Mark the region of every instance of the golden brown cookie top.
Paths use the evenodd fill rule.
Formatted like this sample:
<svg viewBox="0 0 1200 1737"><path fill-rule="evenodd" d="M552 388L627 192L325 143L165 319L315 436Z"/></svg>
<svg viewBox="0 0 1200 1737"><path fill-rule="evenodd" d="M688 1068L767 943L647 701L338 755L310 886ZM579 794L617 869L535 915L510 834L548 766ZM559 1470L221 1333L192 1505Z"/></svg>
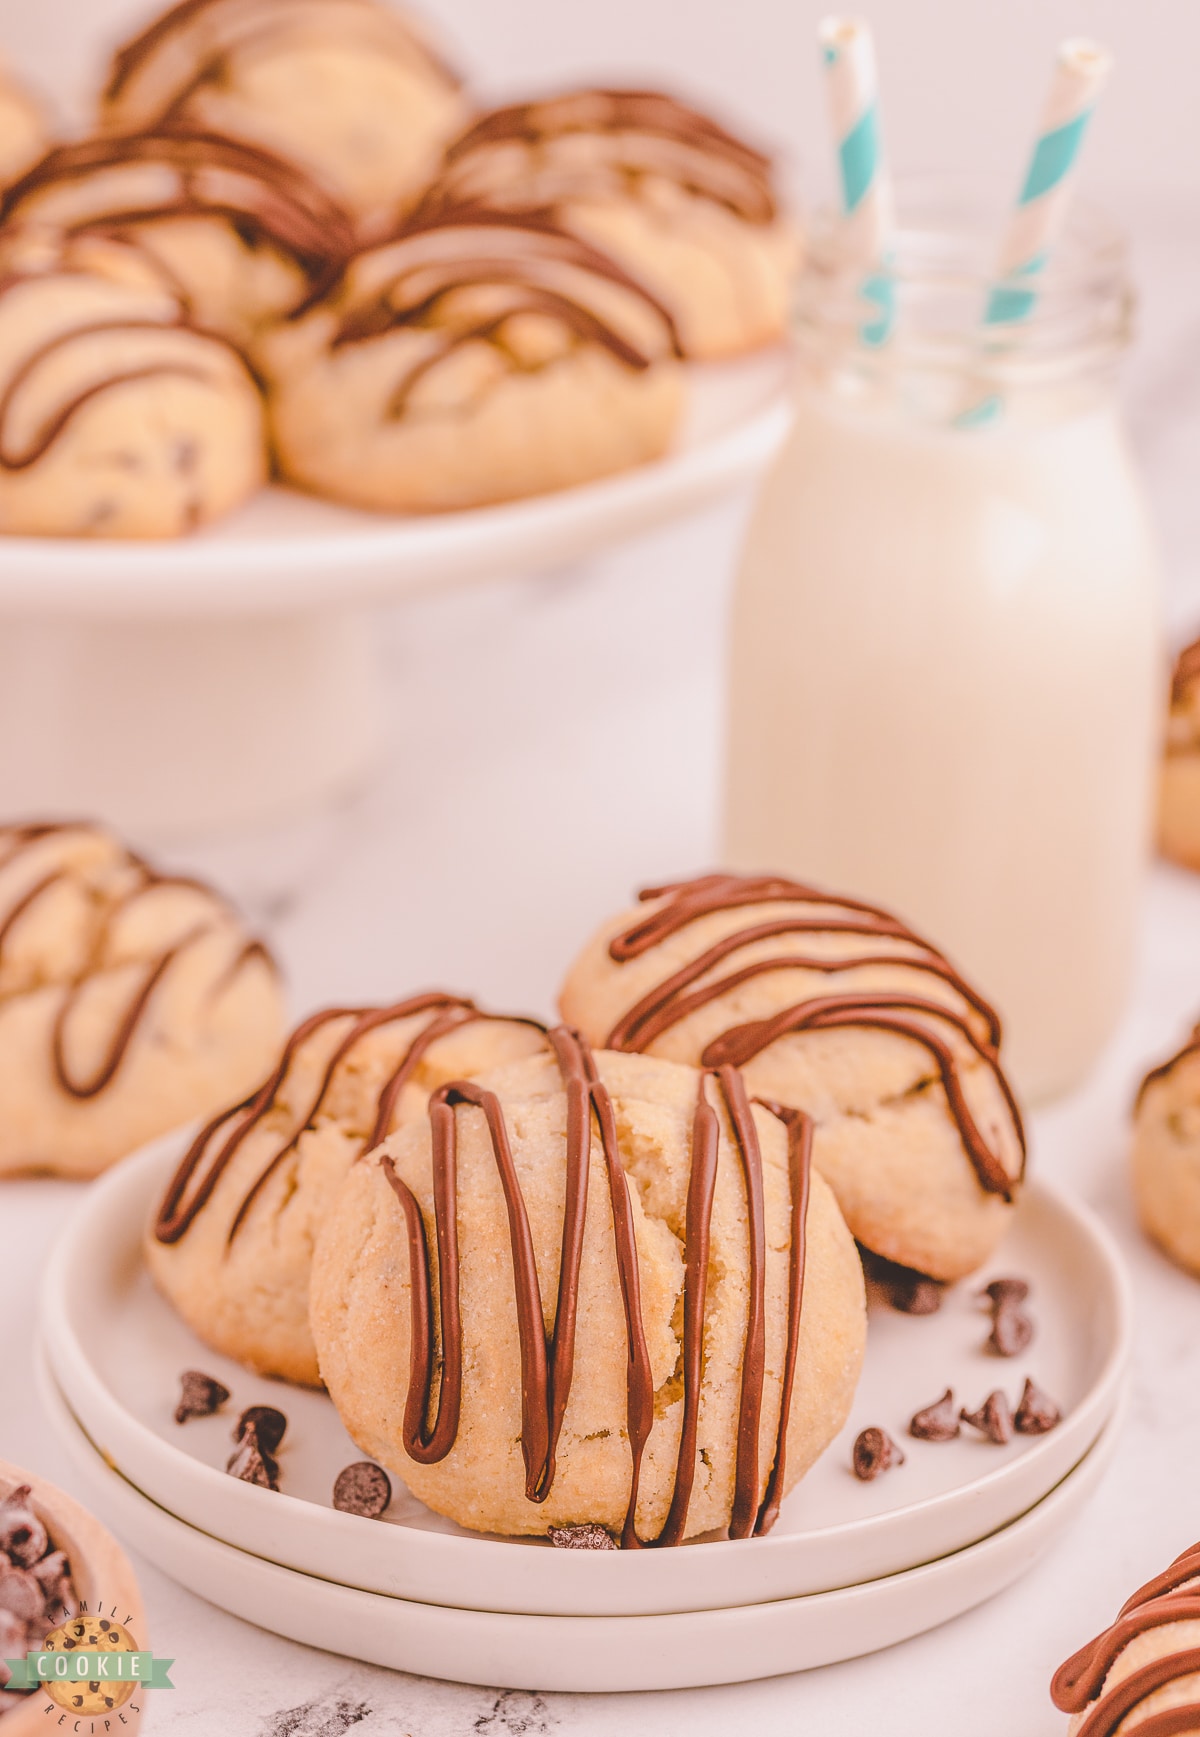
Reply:
<svg viewBox="0 0 1200 1737"><path fill-rule="evenodd" d="M626 1336L626 1425L633 1466L622 1533L624 1548L641 1546L635 1525L643 1458L655 1419L656 1387L642 1312L628 1145L639 1102L673 1106L681 1090L690 1094L691 1147L677 1175L661 1153L646 1174L633 1176L647 1206L662 1211L684 1250L685 1272L682 1306L682 1425L666 1520L654 1543L676 1545L686 1536L697 1458L718 1148L731 1138L741 1172L748 1237L748 1296L742 1353L730 1536L749 1537L771 1529L786 1483L786 1453L805 1280L804 1229L809 1199L812 1123L804 1114L750 1099L739 1072L729 1066L703 1072L639 1058L594 1054L578 1034L561 1026L548 1034L554 1062L522 1063L472 1081L450 1081L433 1094L429 1103L437 1273L435 1306L429 1231L418 1200L386 1147L378 1160L403 1213L412 1267L413 1350L402 1437L406 1455L425 1466L448 1457L457 1439L464 1381L457 1201L459 1114L481 1113L502 1190L510 1245L521 1359L522 1450L527 1501L543 1502L554 1484L556 1451L573 1382L590 1378L575 1361L575 1334L591 1165L601 1163L610 1206ZM522 1126L530 1102L548 1094L566 1097L565 1182L556 1298L543 1298L528 1213L513 1153L513 1128ZM790 1202L790 1253L782 1399L769 1479L758 1459L766 1373L767 1238L763 1143L786 1144ZM428 1416L435 1362L441 1367L436 1406Z"/></svg>
<svg viewBox="0 0 1200 1737"><path fill-rule="evenodd" d="M392 7L373 0L181 0L115 53L102 99L102 119L111 130L132 131L178 121L186 115L189 101L209 87L222 87L235 75L239 55L255 58L286 52L298 38L325 35L333 44L351 37L378 54L396 58L453 89L460 81L413 24Z"/></svg>
<svg viewBox="0 0 1200 1737"><path fill-rule="evenodd" d="M139 1044L157 993L176 974L193 970L203 956L207 1007L236 992L241 979L251 973L278 974L266 945L248 933L235 911L219 893L198 879L161 873L101 827L90 823L32 822L0 828L0 1003L24 996L55 997L50 1036L52 1078L62 1095L80 1102L97 1099L118 1079L127 1058Z"/></svg>
<svg viewBox="0 0 1200 1737"><path fill-rule="evenodd" d="M447 150L441 174L427 196L427 205L486 203L501 207L519 204L554 206L573 200L621 194L636 197L644 180L655 176L724 207L748 223L768 224L778 215L770 159L690 105L659 91L583 89L536 101L499 108L479 117Z"/></svg>
<svg viewBox="0 0 1200 1737"><path fill-rule="evenodd" d="M227 1243L233 1243L261 1192L309 1130L328 1120L337 1123L365 1155L388 1136L412 1087L422 1085L432 1055L439 1078L472 1060L457 1040L492 1027L525 1027L540 1043L544 1030L538 1021L487 1014L467 998L434 989L385 1006L325 1008L302 1021L288 1037L276 1068L247 1100L224 1109L199 1132L167 1188L154 1225L155 1238L166 1245L180 1241L213 1199L219 1182L251 1137L257 1140L255 1169L234 1207L222 1205L228 1219Z"/></svg>
<svg viewBox="0 0 1200 1737"><path fill-rule="evenodd" d="M135 243L143 226L170 218L211 217L227 221L249 247L272 246L293 260L306 279L305 303L326 291L352 246L352 226L339 205L302 170L263 149L202 133L176 130L91 139L55 148L13 185L0 201L0 224L38 225L70 238L89 235Z"/></svg>
<svg viewBox="0 0 1200 1737"><path fill-rule="evenodd" d="M698 1059L706 1066L745 1066L778 1041L803 1033L870 1032L894 1035L923 1048L940 1080L966 1156L985 1192L1011 1198L1019 1181L1002 1146L976 1123L963 1082L963 1066L981 1064L996 1078L1010 1131L1023 1158L1024 1142L1020 1113L999 1062L1001 1027L997 1013L936 948L891 914L863 901L840 897L781 876L719 873L646 889L639 895L643 909L615 919L603 929L569 974L561 1002L568 1018L584 1007L605 1029L605 1047L640 1052L705 1009L720 1028L709 1036ZM732 1007L761 984L763 1005L755 1018L736 1014ZM729 1023L722 1027L717 1012L729 1001Z"/></svg>

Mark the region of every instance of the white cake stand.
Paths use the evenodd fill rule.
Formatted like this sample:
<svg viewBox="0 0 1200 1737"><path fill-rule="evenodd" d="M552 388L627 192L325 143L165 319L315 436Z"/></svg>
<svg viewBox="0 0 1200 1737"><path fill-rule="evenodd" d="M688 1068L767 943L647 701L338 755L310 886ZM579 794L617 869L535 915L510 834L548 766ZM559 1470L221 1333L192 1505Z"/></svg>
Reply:
<svg viewBox="0 0 1200 1737"><path fill-rule="evenodd" d="M701 506L755 477L775 451L787 427L787 357L776 352L726 366L695 369L690 416L673 453L661 461L588 486L494 508L414 519L357 513L283 489L268 489L232 518L195 537L167 544L11 537L0 546L0 815L95 814L136 833L177 834L282 818L322 801L362 776L380 746L380 674L371 651L370 607L420 587L538 571L576 560Z"/></svg>

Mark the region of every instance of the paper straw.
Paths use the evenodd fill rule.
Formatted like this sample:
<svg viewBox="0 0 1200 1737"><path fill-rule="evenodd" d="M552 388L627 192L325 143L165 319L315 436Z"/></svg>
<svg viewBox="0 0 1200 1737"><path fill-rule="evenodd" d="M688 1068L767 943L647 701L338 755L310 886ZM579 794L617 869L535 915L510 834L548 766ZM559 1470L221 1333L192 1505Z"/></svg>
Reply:
<svg viewBox="0 0 1200 1737"><path fill-rule="evenodd" d="M998 281L989 294L984 323L993 326L1016 323L1028 318L1037 301L1035 284L1014 283L1012 279L1035 279L1043 268L1063 224L1073 190L1074 172L1079 152L1097 100L1111 69L1112 57L1104 47L1076 37L1061 43L1038 135L1018 200L1003 240L997 266Z"/></svg>
<svg viewBox="0 0 1200 1737"><path fill-rule="evenodd" d="M877 307L879 313L859 330L864 342L878 344L886 340L893 322L893 286L889 275L879 269L888 263L893 227L891 185L882 144L874 43L869 27L860 18L826 17L819 26L818 37L824 65L839 170L843 223L842 238L847 257L866 271L861 293Z"/></svg>

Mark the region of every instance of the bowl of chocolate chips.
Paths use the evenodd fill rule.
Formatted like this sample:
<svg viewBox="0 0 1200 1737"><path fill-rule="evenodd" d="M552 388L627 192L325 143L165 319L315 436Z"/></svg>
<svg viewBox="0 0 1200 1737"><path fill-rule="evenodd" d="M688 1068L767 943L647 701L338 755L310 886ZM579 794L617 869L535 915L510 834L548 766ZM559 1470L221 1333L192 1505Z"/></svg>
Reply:
<svg viewBox="0 0 1200 1737"><path fill-rule="evenodd" d="M79 1613L123 1626L143 1649L147 1644L143 1606L132 1567L118 1544L90 1513L60 1489L35 1475L0 1459L0 1732L3 1737L19 1737L46 1729L47 1698L41 1690L19 1691L12 1687L6 1659L18 1659L40 1649L47 1635ZM123 1732L136 1730L141 1719L132 1702L123 1707Z"/></svg>

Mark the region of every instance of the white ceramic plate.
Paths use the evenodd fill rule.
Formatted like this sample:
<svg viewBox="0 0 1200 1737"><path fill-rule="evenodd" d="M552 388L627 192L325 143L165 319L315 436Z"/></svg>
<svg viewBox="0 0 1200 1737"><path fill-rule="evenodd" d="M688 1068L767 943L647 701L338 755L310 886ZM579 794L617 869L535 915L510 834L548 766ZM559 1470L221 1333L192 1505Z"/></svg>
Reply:
<svg viewBox="0 0 1200 1737"><path fill-rule="evenodd" d="M132 1157L96 1184L48 1263L41 1305L41 1335L53 1373L90 1437L120 1472L159 1505L192 1525L284 1566L371 1591L472 1609L549 1614L664 1613L801 1596L891 1575L965 1547L1013 1520L1046 1495L1087 1452L1117 1405L1129 1357L1131 1308L1119 1257L1092 1216L1040 1182L1030 1186L1004 1249L984 1275L951 1293L936 1316L915 1319L873 1304L866 1367L851 1417L839 1439L784 1504L775 1530L763 1539L696 1543L681 1549L595 1556L467 1533L426 1509L400 1485L384 1523L338 1513L327 1504L337 1471L360 1456L325 1395L265 1381L207 1350L154 1290L140 1258L140 1234L179 1154L179 1135ZM996 1447L967 1432L949 1444L911 1441L904 1433L910 1415L950 1386L972 1407L1001 1385L1015 1402L1027 1371L1064 1406L1065 1420L1053 1433ZM290 1419L281 1459L284 1494L266 1492L225 1475L232 1424L242 1406L277 1402ZM1006 1272L1028 1278L1039 1332L1028 1354L1008 1362L983 1352L989 1324L975 1296L984 1278ZM908 1463L866 1486L850 1475L850 1447L857 1432L879 1424L905 1445ZM234 1396L222 1413L179 1426L172 1421L180 1373L191 1366L215 1374Z"/></svg>
<svg viewBox="0 0 1200 1737"><path fill-rule="evenodd" d="M598 482L509 504L455 513L404 517L356 511L281 488L268 488L230 518L194 536L167 543L11 537L0 539L0 611L126 616L148 611L156 617L243 616L382 600L422 584L541 569L585 556L700 505L756 475L780 444L789 421L787 352L778 349L736 362L691 368L690 410L675 449L661 460Z"/></svg>
<svg viewBox="0 0 1200 1737"><path fill-rule="evenodd" d="M1107 1468L1119 1427L1115 1418L1076 1469L1024 1516L984 1541L921 1568L844 1590L735 1608L663 1615L537 1616L472 1611L382 1596L300 1574L215 1540L164 1511L108 1466L66 1406L43 1362L40 1383L44 1401L92 1501L114 1526L163 1571L221 1608L287 1637L350 1657L428 1676L495 1687L584 1692L676 1689L747 1680L830 1664L889 1646L951 1619L994 1595L1023 1575L1079 1513ZM600 1567L607 1558L585 1553L584 1566Z"/></svg>

